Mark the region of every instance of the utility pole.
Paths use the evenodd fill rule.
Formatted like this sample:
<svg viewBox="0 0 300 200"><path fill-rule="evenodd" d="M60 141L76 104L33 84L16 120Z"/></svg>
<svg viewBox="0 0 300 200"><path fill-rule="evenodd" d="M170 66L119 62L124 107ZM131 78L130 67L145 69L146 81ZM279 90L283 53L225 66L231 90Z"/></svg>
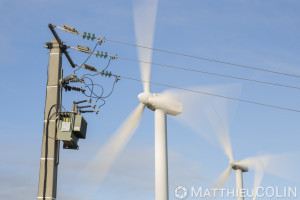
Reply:
<svg viewBox="0 0 300 200"><path fill-rule="evenodd" d="M100 98L92 96L93 90L91 91L90 100L73 101L72 111L68 112L64 108L61 112L62 104L62 87L67 91L71 91L71 90L83 92L87 96L84 88L68 85L69 83L78 82L84 83L84 78L78 79L76 73L63 78L62 59L62 54L64 54L69 62L72 68L76 67L67 50L67 46L63 44L62 40L59 37L54 28L56 27L51 24L47 24L54 37L51 41L46 43L47 47L50 51L47 82L46 97L44 116L44 125L41 154L38 193L37 200L55 200L57 193L57 174L59 161L60 141L63 141L63 149L79 149L78 144L79 139L86 139L87 123L80 113L94 113L98 114L99 108L95 111L96 104L91 105L91 98ZM99 72L92 66L85 65L85 69L107 76L116 76L115 84L119 80L117 75L106 72ZM80 110L83 108L93 108L93 110ZM82 103L89 103L89 105L77 106Z"/></svg>
<svg viewBox="0 0 300 200"><path fill-rule="evenodd" d="M44 125L42 147L40 165L39 183L38 190L38 200L55 200L57 191L57 176L59 148L59 140L56 140L56 117L55 113L60 109L61 102L62 92L60 81L62 77L62 51L61 47L59 43L56 39L52 39L50 44L49 42L47 46L50 51L48 74L47 86L46 93L46 98L44 116ZM55 105L57 106L50 111L51 107ZM48 119L48 116L54 115L51 119ZM48 137L46 137L46 132L48 132Z"/></svg>

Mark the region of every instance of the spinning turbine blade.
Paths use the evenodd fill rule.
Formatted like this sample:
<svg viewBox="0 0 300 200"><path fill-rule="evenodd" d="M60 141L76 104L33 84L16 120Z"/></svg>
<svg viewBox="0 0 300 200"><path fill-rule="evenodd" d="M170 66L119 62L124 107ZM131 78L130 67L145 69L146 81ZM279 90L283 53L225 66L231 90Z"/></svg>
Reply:
<svg viewBox="0 0 300 200"><path fill-rule="evenodd" d="M253 194L253 200L256 200L257 194L257 190L260 185L261 184L264 173L264 169L266 169L269 163L270 157L271 156L257 156L259 157L255 157L247 158L239 162L240 165L244 167L248 167L254 169L255 171L254 179Z"/></svg>
<svg viewBox="0 0 300 200"><path fill-rule="evenodd" d="M188 89L192 91L194 90L203 92L204 94L198 94L188 91L184 91L175 89L167 90L162 93L167 96L178 101L182 102L183 106L183 113L175 119L182 123L195 132L196 132L209 141L214 142L215 140L215 134L211 134L212 130L214 132L221 130L222 132L222 126L228 133L228 127L226 123L228 120L227 107L231 107L228 110L232 111L235 110L236 104L232 103L228 105L229 102L222 98L206 95L205 93L214 93L226 96L238 96L240 92L241 88L239 85L231 85L215 85L207 86L189 87ZM223 146L226 146L227 152L228 157L232 157L230 141L228 138ZM210 114L211 111L215 114ZM222 122L223 119L226 122ZM229 133L228 136L229 139Z"/></svg>
<svg viewBox="0 0 300 200"><path fill-rule="evenodd" d="M109 140L98 152L92 161L87 165L86 170L91 171L89 170L96 171L93 175L96 180L100 184L109 171L112 165L122 151L125 146L128 142L139 124L141 118L145 107L144 104L139 104L138 106L131 114L124 123Z"/></svg>
<svg viewBox="0 0 300 200"><path fill-rule="evenodd" d="M258 187L260 187L260 183L261 184L264 173L264 172L261 166L259 168L258 166L255 170L254 184L253 191L253 200L256 200L258 190L257 192Z"/></svg>
<svg viewBox="0 0 300 200"><path fill-rule="evenodd" d="M154 33L158 0L136 0L134 8L134 20L135 30L137 45L144 46L152 48L153 44ZM150 92L150 79L151 67L150 63L139 62L140 66L141 78L143 82L144 92ZM152 58L152 50L144 48L137 48L138 52L139 60L145 61L147 62L151 62Z"/></svg>
<svg viewBox="0 0 300 200"><path fill-rule="evenodd" d="M266 173L282 178L293 181L298 181L300 178L300 174L298 170L295 170L295 166L298 166L300 163L300 152L295 152L291 153L284 153L273 155L266 156L265 160L269 161L268 162L264 169Z"/></svg>
<svg viewBox="0 0 300 200"><path fill-rule="evenodd" d="M234 160L233 157L231 142L229 132L229 123L227 109L227 100L223 99L212 99L210 106L206 106L204 112L206 115L209 123L213 129L220 144L222 149L227 157L230 159L228 160Z"/></svg>
<svg viewBox="0 0 300 200"><path fill-rule="evenodd" d="M234 160L233 156L231 143L230 139L229 132L228 130L218 130L217 133L216 133L222 149L223 149L223 150L225 154L229 159L230 160Z"/></svg>
<svg viewBox="0 0 300 200"><path fill-rule="evenodd" d="M192 94L188 92L173 90L168 90L163 93L169 96L182 102L184 106L184 110L182 115L176 119L179 119L194 130L198 132L207 139L212 140L212 136L207 134L213 130L222 149L229 159L229 160L233 160L233 156L230 138L229 133L229 116L228 111L229 104L228 100L222 98L214 97L207 95ZM205 93L216 93L222 95L228 96L229 93L238 93L230 96L235 96L239 95L241 88L239 85L217 85L215 86L208 86L204 87L190 88L191 90L195 90L202 91ZM204 130L208 128L207 124L211 125L209 130Z"/></svg>
<svg viewBox="0 0 300 200"><path fill-rule="evenodd" d="M234 160L232 150L231 143L229 137L229 132L228 134L227 132L225 136L225 132L224 135L221 135L219 136L219 140L223 148L224 152L230 160Z"/></svg>
<svg viewBox="0 0 300 200"><path fill-rule="evenodd" d="M215 184L214 184L213 188L221 188L225 183L228 179L232 169L230 165L219 177Z"/></svg>
<svg viewBox="0 0 300 200"><path fill-rule="evenodd" d="M256 191L259 186L260 186L264 173L268 173L278 177L284 178L290 180L295 180L295 181L300 178L300 174L295 173L294 166L295 166L300 162L299 157L300 157L300 153L298 152L294 152L296 153L286 153L274 155L266 155L248 158L241 161L238 163L242 166L251 168L255 170L254 187L254 195L253 199L255 200L256 198Z"/></svg>

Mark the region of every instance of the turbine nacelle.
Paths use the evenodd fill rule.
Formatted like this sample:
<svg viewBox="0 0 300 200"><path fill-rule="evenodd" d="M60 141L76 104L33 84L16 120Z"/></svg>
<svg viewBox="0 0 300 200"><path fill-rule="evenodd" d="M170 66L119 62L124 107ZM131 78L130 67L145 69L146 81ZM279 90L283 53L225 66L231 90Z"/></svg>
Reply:
<svg viewBox="0 0 300 200"><path fill-rule="evenodd" d="M155 93L149 93L145 92L138 95L138 100L139 98L140 102L147 106L148 108L152 110L161 109L165 111L166 113L167 114L175 116L182 113L182 109L183 109L182 103L181 103L170 98L164 95L159 94Z"/></svg>
<svg viewBox="0 0 300 200"><path fill-rule="evenodd" d="M248 168L249 167L240 165L240 162L236 160L231 160L230 162L229 160L229 164L232 168L232 169L236 170L239 169L243 171L241 172L248 172Z"/></svg>

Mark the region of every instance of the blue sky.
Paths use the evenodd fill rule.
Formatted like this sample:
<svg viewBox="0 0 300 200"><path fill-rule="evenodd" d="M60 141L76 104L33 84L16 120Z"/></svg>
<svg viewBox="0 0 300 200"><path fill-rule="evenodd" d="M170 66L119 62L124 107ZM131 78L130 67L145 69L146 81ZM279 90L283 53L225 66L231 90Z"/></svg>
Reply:
<svg viewBox="0 0 300 200"><path fill-rule="evenodd" d="M81 32L87 31L114 40L135 43L133 16L133 1L71 1L1 0L0 5L1 16L0 75L1 104L0 121L0 199L36 199L37 191L42 133L48 59L48 50L44 48L44 43L51 40L52 36L47 27L48 23L74 26ZM300 75L299 38L300 2L295 0L236 1L230 0L188 1L160 0L158 5L154 43L155 48L170 50L198 56ZM172 117L168 118L169 171L170 189L170 199L174 199L174 188L179 185L208 187L227 166L228 160L215 140L206 140L203 134L210 136L214 134L205 117L202 109L216 102L227 106L231 141L235 158L239 159L267 153L276 154L299 151L299 143L300 113L286 111L193 94L187 94L193 103L185 106L194 106L194 130ZM142 90L142 83L123 79L117 83L114 92L98 115L85 114L88 124L87 139L79 141L80 151L61 150L58 183L58 199L108 199L154 199L154 113L146 110L140 125L136 132L104 181L99 186L93 176L94 170L85 176L80 176L85 166L139 102L137 96ZM260 84L152 66L151 81L182 87L211 91L211 85L215 86L214 92L239 98L300 110L300 95L298 90ZM299 86L299 79L267 73L161 53L153 52L153 62L181 66L213 72L227 74L265 81ZM116 74L139 78L139 67L137 62L114 60L108 69ZM98 48L111 54L136 59L137 51L132 47L107 42ZM299 181L288 180L265 174L262 186L300 186ZM94 43L64 32L57 31L67 45L83 44L93 47ZM71 101L84 99L83 95L75 92L63 93L63 105L69 109ZM69 50L74 62L80 64L84 61L87 55ZM252 187L254 172L250 171L244 175L245 187ZM287 162L285 167L289 173L296 164L300 164L298 156L291 162ZM113 81L100 77L97 81L105 86L107 93ZM108 61L91 58L89 64L102 67ZM64 57L63 66L65 75L71 74L72 70ZM153 92L161 92L169 88L157 86L151 86ZM235 179L232 175L225 187L235 187ZM90 185L97 186L97 192L90 190ZM299 179L300 174L294 170L294 177ZM235 87L224 91L224 86Z"/></svg>

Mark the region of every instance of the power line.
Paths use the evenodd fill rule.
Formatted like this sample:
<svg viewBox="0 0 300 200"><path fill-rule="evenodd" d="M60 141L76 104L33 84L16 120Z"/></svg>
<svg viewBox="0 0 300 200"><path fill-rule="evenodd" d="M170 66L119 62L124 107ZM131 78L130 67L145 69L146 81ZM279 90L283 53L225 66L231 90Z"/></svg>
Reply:
<svg viewBox="0 0 300 200"><path fill-rule="evenodd" d="M140 82L144 82L149 83L153 85L161 86L169 88L177 89L185 91L187 91L200 94L208 95L216 97L228 99L251 104L258 105L266 107L274 108L284 110L296 112L299 112L300 114L300 110L278 106L253 101L242 99L231 97L220 95L212 93L204 92L202 91L185 88L175 86L159 83L154 82L150 81L145 81L138 79L130 77L124 76L118 76L113 74L110 76L115 76L116 78L115 83L121 78L131 80ZM103 74L102 73L102 72L96 71L95 73ZM113 87L114 89L114 86Z"/></svg>
<svg viewBox="0 0 300 200"><path fill-rule="evenodd" d="M145 61L128 58L123 57L109 56L111 58L115 58L137 62L146 63L158 66L176 69L194 72L216 76L229 78L241 80L258 83L272 85L272 86L276 86L300 90L300 87L289 85L282 84L264 81L257 80L240 77L236 76L228 75L217 73L210 72L199 70L189 68L163 64ZM70 46L69 48L82 52L79 48L73 47ZM94 53L92 54L96 55L98 54ZM86 53L85 51L84 53Z"/></svg>
<svg viewBox="0 0 300 200"><path fill-rule="evenodd" d="M120 41L112 40L106 38L96 37L95 35L87 34L78 33L78 32L75 28L71 27L69 27L73 29L65 28L69 26L64 25L64 28L58 26L54 26L57 28L74 34L83 36L83 38L92 39L92 40L96 39L100 41L106 41L121 44L130 46L134 46L140 48L148 49L160 52L187 57L212 62L234 66L248 69L261 71L275 74L287 76L300 78L300 76L298 75L291 74L277 71L271 70L245 65L237 64L229 62L213 59L196 56L191 55L172 51L165 50L139 45L129 43Z"/></svg>
<svg viewBox="0 0 300 200"><path fill-rule="evenodd" d="M220 95L212 93L205 92L197 90L190 89L164 84L149 81L145 81L138 79L124 76L120 76L120 78L137 81L140 82L144 82L149 83L153 85L156 85L170 88L182 90L191 92L196 93L213 96L216 97L228 99L242 102L252 104L268 107L284 110L296 112L299 112L300 114L300 110L278 106L262 103L254 101L247 100L231 97Z"/></svg>
<svg viewBox="0 0 300 200"><path fill-rule="evenodd" d="M177 69L194 72L206 74L217 76L230 78L253 82L264 84L289 88L295 89L299 89L300 91L300 87L289 85L280 84L271 82L261 81L252 79L244 78L236 76L222 74L210 72L199 70L188 68L176 66L163 64L151 62L144 61L127 58L120 57L116 57L120 59L133 61L138 62L146 63L159 66L170 68Z"/></svg>
<svg viewBox="0 0 300 200"><path fill-rule="evenodd" d="M148 47L139 45L132 44L124 42L117 41L111 40L104 38L104 40L111 42L122 44L130 46L135 46L135 47L147 49L157 51L166 53L171 54L178 55L191 58L213 62L218 63L240 67L255 70L267 72L276 74L288 76L300 78L300 76L292 74L280 72L272 70L265 69L256 67L253 67L245 65L237 64L229 62L213 59L196 56L171 51L163 50L155 48Z"/></svg>
<svg viewBox="0 0 300 200"><path fill-rule="evenodd" d="M205 92L197 90L188 89L175 86L148 81L144 81L139 79L123 76L118 76L110 73L109 76L115 76L117 82L121 78L142 82L147 82L151 84L170 88L182 90L206 95L233 100L237 101L261 106L290 111L296 112L300 112L300 110L273 105L242 99L231 97L210 93ZM233 78L261 83L297 89L300 89L300 88L293 86L285 85L274 83L260 81L227 75L207 72L191 69L169 65L165 65L156 63L148 62L148 63L161 66L180 69L184 70L197 72L220 76L228 77L229 78ZM135 46L142 48L146 48L158 51L185 56L190 57L201 59L205 59L209 61L218 62L225 64L229 64L242 67L259 70L274 73L283 75L296 77L300 77L300 76L289 74L273 71L258 68L254 68L246 66L214 60L203 58L198 57L184 54L168 51L152 48L131 44L128 43L118 42L119 43ZM105 41L103 40L114 42L118 41L107 40L106 38L99 38L94 35L86 34L82 34L78 33L75 29L71 31L60 27L56 27L58 28L84 37L91 38L92 40L96 39L100 42ZM134 61L141 62L147 62L145 61L136 60L132 59L124 58L113 56L108 56L112 59L120 58L121 59ZM94 71L100 74L105 74L104 72ZM81 51L74 47L68 47L79 51ZM93 51L92 53L96 55ZM83 68L85 67L79 66Z"/></svg>

